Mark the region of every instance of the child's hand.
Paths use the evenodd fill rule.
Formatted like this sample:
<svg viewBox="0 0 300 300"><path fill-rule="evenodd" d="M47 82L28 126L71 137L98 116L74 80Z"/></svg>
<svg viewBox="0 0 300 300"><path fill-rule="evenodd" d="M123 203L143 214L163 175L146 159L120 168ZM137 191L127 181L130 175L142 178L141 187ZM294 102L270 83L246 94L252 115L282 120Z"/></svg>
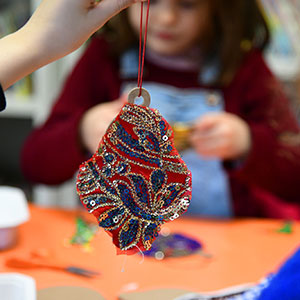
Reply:
<svg viewBox="0 0 300 300"><path fill-rule="evenodd" d="M94 153L97 149L100 141L107 129L110 124L119 112L123 104L122 100L120 99L107 103L99 104L86 111L82 118L79 129L80 133L81 144L83 145L84 149L89 151L90 153Z"/></svg>
<svg viewBox="0 0 300 300"><path fill-rule="evenodd" d="M197 121L190 137L190 142L193 146L196 152L205 157L216 157L222 159L236 159L247 155L251 145L250 129L246 122L236 115L222 112L223 113L211 113L204 116Z"/></svg>

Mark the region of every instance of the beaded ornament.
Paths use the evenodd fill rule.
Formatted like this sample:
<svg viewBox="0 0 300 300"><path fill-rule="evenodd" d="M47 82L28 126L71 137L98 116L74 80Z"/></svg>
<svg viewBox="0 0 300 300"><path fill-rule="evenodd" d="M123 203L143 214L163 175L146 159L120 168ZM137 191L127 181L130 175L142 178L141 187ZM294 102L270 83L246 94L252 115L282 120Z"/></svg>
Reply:
<svg viewBox="0 0 300 300"><path fill-rule="evenodd" d="M134 250L139 247L142 251L149 250L159 231L162 224L177 218L188 208L191 197L191 174L175 148L173 142L173 132L170 126L157 110L127 102L122 108L118 115L109 126L99 145L98 151L87 161L80 166L77 182L77 191L83 204L89 212L94 214L98 221L99 225L105 229L112 236L113 242L117 248L123 251Z"/></svg>

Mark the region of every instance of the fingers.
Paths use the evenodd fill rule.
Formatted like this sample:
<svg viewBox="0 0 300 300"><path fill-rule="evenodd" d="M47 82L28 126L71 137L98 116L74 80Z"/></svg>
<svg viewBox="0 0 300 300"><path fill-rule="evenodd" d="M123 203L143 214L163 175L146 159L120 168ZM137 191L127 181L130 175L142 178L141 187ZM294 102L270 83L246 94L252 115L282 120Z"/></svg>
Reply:
<svg viewBox="0 0 300 300"><path fill-rule="evenodd" d="M210 157L214 157L218 156L219 157L223 151L226 145L226 139L222 133L222 130L219 128L215 128L211 130L209 131L211 132L199 133L195 132L197 133L192 134L190 142L193 146L195 148L196 152L202 155L203 156Z"/></svg>
<svg viewBox="0 0 300 300"><path fill-rule="evenodd" d="M225 140L223 138L219 139L212 139L208 141L202 142L195 144L195 151L199 154L205 157L210 158L224 158L229 150L228 149L228 145Z"/></svg>
<svg viewBox="0 0 300 300"><path fill-rule="evenodd" d="M110 18L121 11L122 10L126 8L130 5L137 2L143 2L147 0L101 0L100 2L98 1L92 1L93 3L92 8L90 12L90 17L94 19L97 24L98 22L100 26Z"/></svg>
<svg viewBox="0 0 300 300"><path fill-rule="evenodd" d="M204 116L195 124L194 129L192 133L190 138L190 142L193 146L196 152L205 157L216 157L223 158L229 150L231 130L227 123L223 121L224 117L224 113L212 113Z"/></svg>
<svg viewBox="0 0 300 300"><path fill-rule="evenodd" d="M206 129L193 129L191 135L191 140L198 140L203 142L218 138L218 136L221 136L221 128L217 126Z"/></svg>
<svg viewBox="0 0 300 300"><path fill-rule="evenodd" d="M194 126L191 136L191 141L195 142L199 140L203 142L206 141L217 138L220 133L219 118L216 113L211 115L207 115L202 117Z"/></svg>
<svg viewBox="0 0 300 300"><path fill-rule="evenodd" d="M210 129L214 127L219 120L220 116L220 114L218 113L211 113L206 115L205 115L199 119L199 121L195 123L195 126L194 126L197 131L205 131Z"/></svg>
<svg viewBox="0 0 300 300"><path fill-rule="evenodd" d="M217 113L204 116L199 120L195 126L190 138L190 142L198 154L208 157L217 157L222 159L235 158L246 155L250 149L251 143L251 139L249 126L240 118L234 115L227 113Z"/></svg>

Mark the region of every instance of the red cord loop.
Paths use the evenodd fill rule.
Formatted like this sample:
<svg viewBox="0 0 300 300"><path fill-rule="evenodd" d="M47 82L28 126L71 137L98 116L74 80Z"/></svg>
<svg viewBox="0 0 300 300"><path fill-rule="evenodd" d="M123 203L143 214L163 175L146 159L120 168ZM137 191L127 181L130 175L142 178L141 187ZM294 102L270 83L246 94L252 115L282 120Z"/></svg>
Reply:
<svg viewBox="0 0 300 300"><path fill-rule="evenodd" d="M139 59L138 76L138 80L137 85L140 89L139 96L137 97L140 97L142 93L142 88L143 74L144 66L145 50L147 37L148 25L149 12L150 4L150 0L148 0L147 7L146 19L144 36L143 51L142 50L142 38L143 32L142 34L143 28L143 2L141 2L141 10L140 27L139 46Z"/></svg>

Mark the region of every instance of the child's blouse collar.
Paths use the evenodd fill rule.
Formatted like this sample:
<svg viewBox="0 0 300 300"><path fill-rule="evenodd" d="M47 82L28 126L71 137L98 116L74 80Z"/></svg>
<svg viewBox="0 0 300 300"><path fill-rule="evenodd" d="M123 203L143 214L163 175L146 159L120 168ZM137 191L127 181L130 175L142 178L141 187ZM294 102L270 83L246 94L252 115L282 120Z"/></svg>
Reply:
<svg viewBox="0 0 300 300"><path fill-rule="evenodd" d="M182 55L170 56L165 55L161 55L149 49L146 50L146 59L150 62L157 65L170 69L173 69L179 71L198 71L200 68L202 60L201 50L200 50L198 46L196 49L196 47Z"/></svg>
<svg viewBox="0 0 300 300"><path fill-rule="evenodd" d="M218 60L216 59L211 60L209 64L203 65L202 57L200 49L194 50L193 49L194 53L190 53L186 55L178 57L179 56L164 56L155 54L148 49L147 48L146 54L146 58L148 62L161 67L171 70L185 72L198 72L198 77L199 83L204 84L211 84L217 77L219 73L220 68ZM126 79L131 78L135 78L138 72L138 49L134 48L131 48L125 51L121 57L120 64L120 74L121 78Z"/></svg>

